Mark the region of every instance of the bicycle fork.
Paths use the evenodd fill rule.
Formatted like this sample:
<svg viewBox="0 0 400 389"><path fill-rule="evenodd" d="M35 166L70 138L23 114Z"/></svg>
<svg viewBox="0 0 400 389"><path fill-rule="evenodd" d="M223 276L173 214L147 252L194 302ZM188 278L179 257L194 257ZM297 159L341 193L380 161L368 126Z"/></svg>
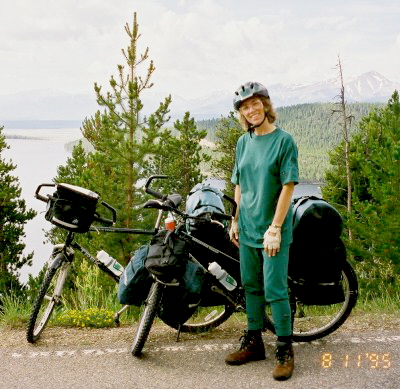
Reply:
<svg viewBox="0 0 400 389"><path fill-rule="evenodd" d="M54 290L51 296L46 295L44 298L47 300L53 300L56 304L60 303L61 294L64 287L65 282L70 270L71 263L74 257L74 250L70 247L63 244L58 244L54 246L53 251L51 258L54 258L49 265L49 269L57 269L62 266L62 268L54 286Z"/></svg>

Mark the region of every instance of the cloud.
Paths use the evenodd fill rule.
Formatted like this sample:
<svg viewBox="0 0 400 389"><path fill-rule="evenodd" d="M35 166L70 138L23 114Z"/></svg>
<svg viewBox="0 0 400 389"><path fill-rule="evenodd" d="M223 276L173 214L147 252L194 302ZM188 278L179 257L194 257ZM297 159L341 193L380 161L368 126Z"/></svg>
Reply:
<svg viewBox="0 0 400 389"><path fill-rule="evenodd" d="M0 77L1 93L21 90L54 88L72 92L92 93L94 81L107 87L111 74L116 74L116 65L123 62L121 51L129 43L123 27L127 21L131 26L133 13L137 11L141 34L138 50L142 51L148 46L156 67L154 78L156 91L181 95L188 98L204 95L213 90L230 90L247 80L259 80L266 83L308 83L333 76L337 55L341 54L348 73L354 75L374 69L389 77L394 77L400 64L399 54L393 49L394 41L399 45L398 20L400 16L400 7L396 2L385 0L378 4L371 0L338 1L327 4L316 0L300 3L296 1L249 0L245 2L228 0L198 0L194 1L176 0L87 0L83 1L73 0L15 0L0 4L0 35L8 38L0 43L0 54L2 61ZM145 66L140 71L145 72Z"/></svg>

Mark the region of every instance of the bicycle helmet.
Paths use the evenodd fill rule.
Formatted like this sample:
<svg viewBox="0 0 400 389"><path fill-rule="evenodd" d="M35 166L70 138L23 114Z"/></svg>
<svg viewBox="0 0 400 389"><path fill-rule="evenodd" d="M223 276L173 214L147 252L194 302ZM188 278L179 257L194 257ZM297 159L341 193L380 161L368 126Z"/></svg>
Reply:
<svg viewBox="0 0 400 389"><path fill-rule="evenodd" d="M251 97L256 96L262 96L269 97L268 91L265 86L260 83L256 82L248 82L242 85L235 91L235 95L233 101L234 108L238 111L242 102Z"/></svg>

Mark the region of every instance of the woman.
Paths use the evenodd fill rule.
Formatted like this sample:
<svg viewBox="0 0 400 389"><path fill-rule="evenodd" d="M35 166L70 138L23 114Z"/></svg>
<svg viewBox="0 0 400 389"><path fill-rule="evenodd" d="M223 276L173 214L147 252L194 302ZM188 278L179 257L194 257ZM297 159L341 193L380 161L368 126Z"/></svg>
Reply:
<svg viewBox="0 0 400 389"><path fill-rule="evenodd" d="M249 82L239 87L235 93L234 106L238 113L240 123L247 132L239 138L236 148L236 159L231 181L235 184L235 200L238 206L230 231L230 239L239 246L242 284L245 290L248 330L244 334L240 350L227 356L226 363L234 366L253 361L265 359L265 351L261 334L263 328L266 302L270 305L277 338L275 353L277 362L273 372L273 377L278 380L290 379L294 366L294 360L291 338L292 332L291 311L289 302L287 280L289 246L292 239L292 218L291 199L295 185L298 181L297 148L290 134L275 126L276 114L271 103L268 91L261 83Z"/></svg>

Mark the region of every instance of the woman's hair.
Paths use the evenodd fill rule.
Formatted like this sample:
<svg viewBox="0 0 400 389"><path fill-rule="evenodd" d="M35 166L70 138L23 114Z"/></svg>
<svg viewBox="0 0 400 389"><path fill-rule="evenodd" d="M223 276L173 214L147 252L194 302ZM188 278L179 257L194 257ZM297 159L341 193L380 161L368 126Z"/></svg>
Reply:
<svg viewBox="0 0 400 389"><path fill-rule="evenodd" d="M271 100L269 97L262 96L256 95L258 96L253 96L259 98L262 102L265 110L266 116L266 118L270 124L275 122L277 118L277 114L274 108L273 107ZM249 126L249 124L245 118L241 113L239 107L238 114L238 118L239 122L244 130L248 132Z"/></svg>

